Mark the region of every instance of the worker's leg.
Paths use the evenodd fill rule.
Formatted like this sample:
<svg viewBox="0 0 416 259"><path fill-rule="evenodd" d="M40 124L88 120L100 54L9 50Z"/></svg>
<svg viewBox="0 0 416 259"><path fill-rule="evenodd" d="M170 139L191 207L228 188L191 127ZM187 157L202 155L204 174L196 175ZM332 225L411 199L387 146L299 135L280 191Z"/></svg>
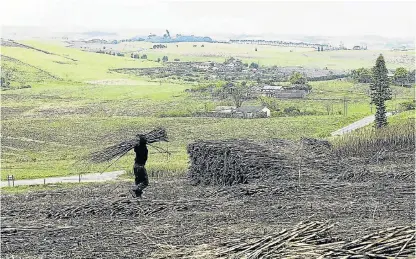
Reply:
<svg viewBox="0 0 416 259"><path fill-rule="evenodd" d="M142 194L144 189L148 186L149 183L148 178L147 172L144 166L140 166L138 170L138 182L139 182L137 186L138 186L137 192L138 196Z"/></svg>
<svg viewBox="0 0 416 259"><path fill-rule="evenodd" d="M137 168L137 172L136 183L137 187L136 194L137 197L141 197L143 190L148 184L147 175L145 169L143 165L138 165Z"/></svg>
<svg viewBox="0 0 416 259"><path fill-rule="evenodd" d="M143 189L147 187L149 184L148 176L147 171L144 166L143 168L143 173L144 179L143 183L144 187Z"/></svg>
<svg viewBox="0 0 416 259"><path fill-rule="evenodd" d="M136 197L140 197L142 193L140 186L141 184L140 170L140 166L139 165L135 163L133 169L134 174L135 178L135 187L134 185L133 190L134 192Z"/></svg>

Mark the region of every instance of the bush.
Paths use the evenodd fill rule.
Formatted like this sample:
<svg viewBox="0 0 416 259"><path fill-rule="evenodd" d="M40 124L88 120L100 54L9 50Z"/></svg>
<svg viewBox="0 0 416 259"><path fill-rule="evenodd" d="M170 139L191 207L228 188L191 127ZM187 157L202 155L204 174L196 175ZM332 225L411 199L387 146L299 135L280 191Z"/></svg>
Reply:
<svg viewBox="0 0 416 259"><path fill-rule="evenodd" d="M400 103L399 106L401 111L415 110L416 104L416 100L411 100L413 101L408 101Z"/></svg>
<svg viewBox="0 0 416 259"><path fill-rule="evenodd" d="M258 69L259 67L260 66L256 63L252 62L249 67L250 68Z"/></svg>
<svg viewBox="0 0 416 259"><path fill-rule="evenodd" d="M297 107L291 106L290 107L284 108L283 112L285 113L283 114L292 115L299 115L301 114L300 110Z"/></svg>

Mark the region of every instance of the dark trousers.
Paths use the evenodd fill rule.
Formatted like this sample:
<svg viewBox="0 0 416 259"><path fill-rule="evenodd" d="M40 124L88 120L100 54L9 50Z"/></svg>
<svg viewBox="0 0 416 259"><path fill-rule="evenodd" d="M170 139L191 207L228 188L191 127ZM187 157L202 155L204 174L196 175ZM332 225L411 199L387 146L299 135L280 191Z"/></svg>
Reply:
<svg viewBox="0 0 416 259"><path fill-rule="evenodd" d="M137 187L136 191L135 189L136 196L141 196L141 195L143 191L148 185L149 184L147 172L144 166L145 165L140 165L135 163L133 169L135 177L135 183Z"/></svg>

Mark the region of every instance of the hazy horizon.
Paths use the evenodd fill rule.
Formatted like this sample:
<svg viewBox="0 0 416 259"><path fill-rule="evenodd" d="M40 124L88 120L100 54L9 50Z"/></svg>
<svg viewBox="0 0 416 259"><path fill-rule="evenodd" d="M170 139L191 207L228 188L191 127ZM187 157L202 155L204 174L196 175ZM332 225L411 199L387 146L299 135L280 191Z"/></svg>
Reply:
<svg viewBox="0 0 416 259"><path fill-rule="evenodd" d="M342 37L365 35L404 38L414 38L415 19L413 15L413 11L416 4L412 2L319 2L312 1L302 2L252 2L230 1L225 2L209 1L142 1L138 2L126 0L112 1L107 0L99 1L95 0L85 1L72 0L62 1L41 0L34 2L27 0L16 0L2 4L3 13L1 19L2 26L21 27L32 26L42 28L46 28L51 31L68 32L96 31L113 32L132 31L145 34L150 33L163 34L168 28L173 36L178 33L184 34L213 35L300 35Z"/></svg>

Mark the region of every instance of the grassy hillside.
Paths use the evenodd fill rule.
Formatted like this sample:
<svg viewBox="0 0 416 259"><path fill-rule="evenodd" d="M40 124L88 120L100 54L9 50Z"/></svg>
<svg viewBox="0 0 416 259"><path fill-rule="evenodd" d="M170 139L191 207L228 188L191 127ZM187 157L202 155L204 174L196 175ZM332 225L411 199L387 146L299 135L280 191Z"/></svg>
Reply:
<svg viewBox="0 0 416 259"><path fill-rule="evenodd" d="M308 110L316 115L306 116L276 117L265 119L246 120L232 119L215 119L183 117L197 111L203 111L207 105L212 107L221 103L208 100L194 99L183 91L193 85L151 82L141 78L108 72L110 68L161 66L156 62L85 52L50 43L34 42L24 42L40 50L14 47L2 47L2 66L14 67L25 84L30 84L33 88L2 91L2 165L1 178L13 173L18 179L65 175L82 172L96 172L104 169L107 165L89 166L77 162L82 155L154 127L162 126L167 128L171 143L159 145L172 151L172 156L168 157L150 148L149 173L166 172L174 174L183 173L187 167L186 145L190 142L199 139L249 138L254 139L279 138L298 139L303 136L318 137L326 137L333 131L370 113L369 99L366 95L367 86L341 81L313 82L313 93L308 97L312 100L293 101L278 101L278 106L282 108L295 106L303 111ZM228 55L245 56L250 50L251 46L219 44L207 44L202 48L180 43L180 47L170 46L165 50L152 50L148 54L152 59L164 53L192 60L212 59L213 52ZM302 54L315 56L321 53L304 50L297 52L291 52L286 49L262 46L253 57L245 57L253 60L261 57L263 62L271 61L287 65L325 65L326 60L347 66L353 65L339 61L335 61L327 57L319 60L309 59ZM414 96L414 89L394 87L397 99L388 102L388 109L394 109L401 99ZM109 169L130 169L133 158L131 154ZM347 117L342 114L344 97L350 98ZM334 111L330 116L326 114L326 105L330 105ZM328 101L318 100L324 98L340 99ZM221 62L224 57L217 57ZM358 62L354 59L350 62Z"/></svg>

